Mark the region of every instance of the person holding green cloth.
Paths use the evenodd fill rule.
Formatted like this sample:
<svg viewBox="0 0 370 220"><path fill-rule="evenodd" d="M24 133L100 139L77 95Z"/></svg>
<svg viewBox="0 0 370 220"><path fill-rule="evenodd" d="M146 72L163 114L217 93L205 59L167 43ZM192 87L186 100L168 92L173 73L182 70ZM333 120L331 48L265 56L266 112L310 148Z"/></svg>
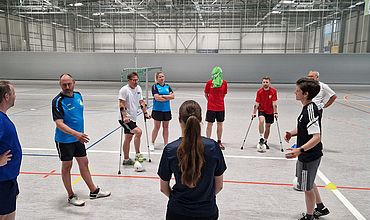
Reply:
<svg viewBox="0 0 370 220"><path fill-rule="evenodd" d="M224 151L225 147L221 140L222 136L223 128L223 124L225 117L225 111L224 98L227 93L227 82L223 78L223 73L221 67L217 66L212 69L212 79L208 80L205 87L204 91L207 102L207 107L206 118L207 124L206 133L206 137L210 139L212 132L212 126L216 119L217 122L217 141L221 149Z"/></svg>

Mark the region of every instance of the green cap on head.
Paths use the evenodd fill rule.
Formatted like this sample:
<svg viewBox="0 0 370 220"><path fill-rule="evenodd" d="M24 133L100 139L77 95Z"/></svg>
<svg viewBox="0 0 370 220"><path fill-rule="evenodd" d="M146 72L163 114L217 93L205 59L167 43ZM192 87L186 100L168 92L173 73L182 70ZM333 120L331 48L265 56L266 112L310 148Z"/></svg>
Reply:
<svg viewBox="0 0 370 220"><path fill-rule="evenodd" d="M217 66L213 68L212 73L212 78L213 88L217 88L221 87L223 80L223 73L221 67Z"/></svg>

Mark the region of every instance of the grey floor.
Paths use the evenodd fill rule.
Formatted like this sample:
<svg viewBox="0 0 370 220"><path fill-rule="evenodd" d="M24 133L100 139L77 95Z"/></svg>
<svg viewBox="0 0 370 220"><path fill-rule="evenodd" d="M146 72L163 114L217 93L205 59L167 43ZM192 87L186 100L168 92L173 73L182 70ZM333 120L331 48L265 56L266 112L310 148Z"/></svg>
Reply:
<svg viewBox="0 0 370 220"><path fill-rule="evenodd" d="M94 182L113 194L109 199L88 200L88 189L78 174L78 169L75 162L73 170L73 187L80 197L87 200L86 207L74 207L67 204L65 191L60 176L60 164L53 140L55 126L51 117L51 100L60 90L57 81L15 81L17 98L15 107L9 110L8 114L16 125L23 149L24 156L19 179L21 193L18 198L17 219L164 219L167 198L159 192L159 183L156 173L163 144L161 135L156 143L157 150L151 154L152 163L145 162L146 173L135 173L133 168L121 167L122 175L117 175L118 168L120 133L117 122L117 94L120 87L120 83L90 82L77 82L76 89L82 93L85 101L85 122L86 132L90 137L88 155ZM276 123L272 126L270 142L272 148L267 152L262 154L257 152L255 146L258 139L257 120L254 121L243 152L240 148L249 122L256 89L260 85L248 85L236 84L229 86L229 93L226 97L226 117L223 140L226 146L224 153L228 168L224 176L224 189L217 197L220 214L220 219L296 219L305 211L304 194L293 190L291 185L294 174L295 160L286 160L280 151L279 140ZM370 116L370 86L352 86L339 85L332 86L339 96L336 103L324 112L323 125L323 133L324 155L316 181L317 185L324 186L320 190L324 202L331 212L325 219L363 219L370 218L370 168L368 164L370 157ZM176 98L172 101L173 119L170 124L170 141L179 138L180 131L177 119L179 106L184 100L193 99L199 102L205 111L206 101L203 95L203 84L173 84ZM301 104L294 99L294 85L275 85L279 92L279 123L281 132L293 128L301 108ZM337 186L337 191L324 188L330 181ZM142 151L146 153L146 138L142 136ZM141 116L138 122L140 128L144 128L144 123ZM148 131L152 130L152 122L148 122ZM291 145L283 142L285 149Z"/></svg>

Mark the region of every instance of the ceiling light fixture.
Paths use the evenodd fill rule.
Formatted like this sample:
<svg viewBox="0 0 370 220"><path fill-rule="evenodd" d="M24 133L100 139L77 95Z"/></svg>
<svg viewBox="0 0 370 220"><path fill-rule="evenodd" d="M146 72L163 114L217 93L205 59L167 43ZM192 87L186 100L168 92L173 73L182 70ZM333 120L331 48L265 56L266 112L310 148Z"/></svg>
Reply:
<svg viewBox="0 0 370 220"><path fill-rule="evenodd" d="M284 0L283 0L279 3L284 4L292 4L296 1Z"/></svg>
<svg viewBox="0 0 370 220"><path fill-rule="evenodd" d="M273 14L281 14L281 11L273 10L275 11L270 12Z"/></svg>
<svg viewBox="0 0 370 220"><path fill-rule="evenodd" d="M75 4L72 3L70 4L69 5L69 6L73 6L78 7L83 5L83 3L73 3Z"/></svg>
<svg viewBox="0 0 370 220"><path fill-rule="evenodd" d="M98 13L94 13L91 15L96 16L104 16L104 13L102 12L96 12Z"/></svg>

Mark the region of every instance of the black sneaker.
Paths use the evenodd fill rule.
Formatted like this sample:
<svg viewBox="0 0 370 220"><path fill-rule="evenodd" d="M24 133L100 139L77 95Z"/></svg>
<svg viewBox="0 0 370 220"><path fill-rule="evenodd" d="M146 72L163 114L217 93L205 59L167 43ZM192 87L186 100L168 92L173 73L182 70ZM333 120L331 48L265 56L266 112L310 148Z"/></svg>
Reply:
<svg viewBox="0 0 370 220"><path fill-rule="evenodd" d="M260 138L259 143L261 146L264 144L264 138Z"/></svg>
<svg viewBox="0 0 370 220"><path fill-rule="evenodd" d="M314 220L314 217L310 218L304 213L302 213L303 217L302 217L297 220Z"/></svg>
<svg viewBox="0 0 370 220"><path fill-rule="evenodd" d="M267 139L265 142L264 140L264 143L266 147L266 149L270 149L270 148L267 143Z"/></svg>
<svg viewBox="0 0 370 220"><path fill-rule="evenodd" d="M313 216L316 218L318 218L322 216L328 215L330 212L328 209L329 208L324 207L326 208L321 209L321 210L317 208L314 209Z"/></svg>

